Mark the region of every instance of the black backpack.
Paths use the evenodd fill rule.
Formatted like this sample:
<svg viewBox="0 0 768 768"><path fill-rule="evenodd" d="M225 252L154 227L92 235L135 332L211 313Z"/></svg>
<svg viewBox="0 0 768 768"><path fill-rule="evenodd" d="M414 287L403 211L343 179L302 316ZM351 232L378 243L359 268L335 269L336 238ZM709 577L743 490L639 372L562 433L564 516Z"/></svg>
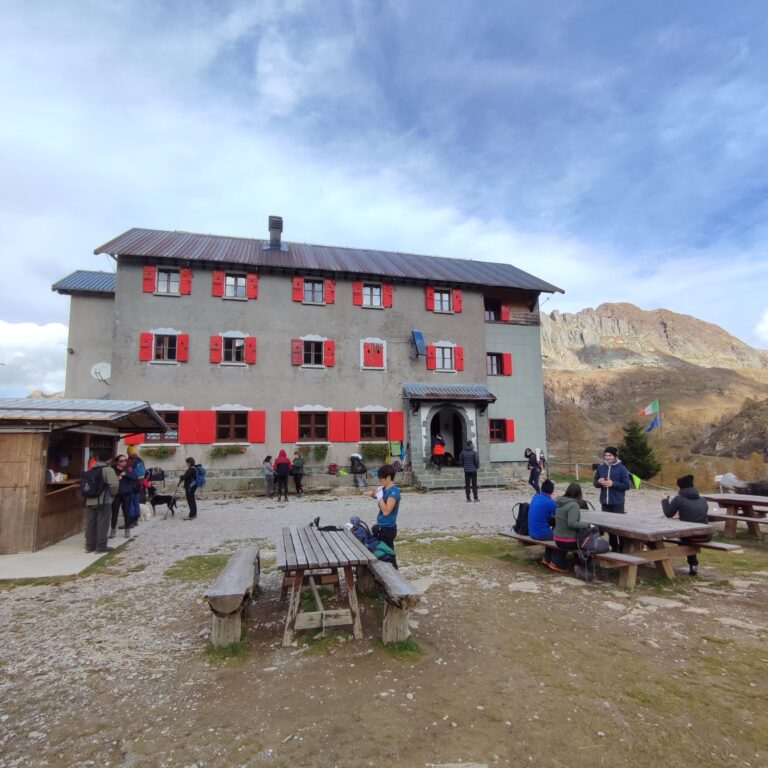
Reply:
<svg viewBox="0 0 768 768"><path fill-rule="evenodd" d="M602 554L610 551L609 542L602 537L596 528L592 527L582 534L579 534L578 541L578 547L582 555L588 558L598 554Z"/></svg>
<svg viewBox="0 0 768 768"><path fill-rule="evenodd" d="M513 526L513 529L517 534L527 536L529 535L528 522L528 515L530 504L527 502L521 502L514 505L512 509L515 522ZM515 508L518 511L515 513Z"/></svg>
<svg viewBox="0 0 768 768"><path fill-rule="evenodd" d="M105 492L107 485L104 480L103 473L104 465L96 465L82 475L80 486L81 492L86 499L99 497Z"/></svg>

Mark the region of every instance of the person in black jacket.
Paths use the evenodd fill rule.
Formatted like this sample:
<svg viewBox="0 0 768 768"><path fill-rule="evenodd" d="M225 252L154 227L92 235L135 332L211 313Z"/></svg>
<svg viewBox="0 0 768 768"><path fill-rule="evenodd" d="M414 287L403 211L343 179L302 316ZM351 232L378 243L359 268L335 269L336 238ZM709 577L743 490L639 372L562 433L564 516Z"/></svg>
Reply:
<svg viewBox="0 0 768 768"><path fill-rule="evenodd" d="M529 472L528 484L533 488L536 494L540 493L539 477L541 472L536 454L529 448L525 448L524 455L527 461L527 465L526 468Z"/></svg>
<svg viewBox="0 0 768 768"><path fill-rule="evenodd" d="M458 462L464 469L466 501L470 503L470 487L475 502L479 501L478 495L477 478L477 472L479 468L479 456L477 452L474 448L471 440L467 440L466 445L459 455Z"/></svg>
<svg viewBox="0 0 768 768"><path fill-rule="evenodd" d="M191 457L186 459L187 469L180 480L184 485L186 499L189 509L189 513L185 520L194 520L197 516L197 508L195 494L197 487L197 471L195 459Z"/></svg>
<svg viewBox="0 0 768 768"><path fill-rule="evenodd" d="M682 521L701 524L708 524L708 502L701 497L698 491L694 486L694 475L687 475L677 479L677 485L680 490L679 494L670 501L669 495L665 495L661 502L663 512L667 518L672 518L677 514ZM699 563L697 554L687 556L687 561L689 565L689 575L696 576ZM687 538L686 541L697 542L706 542L711 540L712 534Z"/></svg>

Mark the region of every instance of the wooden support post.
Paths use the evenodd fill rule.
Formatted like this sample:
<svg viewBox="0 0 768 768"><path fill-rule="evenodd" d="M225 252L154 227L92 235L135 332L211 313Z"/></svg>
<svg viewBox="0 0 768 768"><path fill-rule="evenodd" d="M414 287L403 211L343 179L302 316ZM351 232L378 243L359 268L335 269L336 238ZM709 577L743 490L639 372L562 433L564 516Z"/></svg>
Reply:
<svg viewBox="0 0 768 768"><path fill-rule="evenodd" d="M304 574L304 570L297 570L294 574L289 603L282 645L286 647L292 646L293 638L299 607Z"/></svg>
<svg viewBox="0 0 768 768"><path fill-rule="evenodd" d="M361 592L373 592L376 588L376 583L371 572L367 566L363 565L357 567L357 589Z"/></svg>
<svg viewBox="0 0 768 768"><path fill-rule="evenodd" d="M358 603L355 589L354 576L352 566L345 566L344 573L353 627L353 635L355 639L362 639L362 630Z"/></svg>
<svg viewBox="0 0 768 768"><path fill-rule="evenodd" d="M391 603L386 603L382 629L382 642L385 644L406 640L410 635L409 622L409 610L401 608Z"/></svg>

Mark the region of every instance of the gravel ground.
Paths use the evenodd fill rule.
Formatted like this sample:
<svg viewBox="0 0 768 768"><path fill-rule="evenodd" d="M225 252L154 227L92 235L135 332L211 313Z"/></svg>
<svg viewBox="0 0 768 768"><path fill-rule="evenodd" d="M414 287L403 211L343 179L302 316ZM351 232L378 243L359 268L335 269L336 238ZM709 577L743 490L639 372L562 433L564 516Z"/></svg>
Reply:
<svg viewBox="0 0 768 768"><path fill-rule="evenodd" d="M104 570L55 585L22 585L0 593L0 766L193 765L191 759L174 757L173 749L182 750L194 733L179 726L179 722L194 722L205 705L204 687L211 685L211 665L200 657L209 623L200 583L172 581L163 575L173 563L193 555L228 550L247 540L259 540L266 563L261 578L262 591L275 593L279 582L272 558L275 535L284 524L306 524L319 515L323 524L342 524L355 514L372 522L375 502L365 496L315 496L296 497L283 504L261 498L234 500L200 500L198 520L186 523L182 514L166 520L155 518L119 555L109 558ZM511 524L511 505L531 498L526 491L481 490L480 503L466 503L462 491L432 493L404 492L399 520L401 532L492 533ZM660 516L660 492L631 492L627 510L632 515ZM268 636L264 648L285 661L279 649L281 629L278 619L259 626ZM254 755L248 765L275 764L268 755ZM211 756L200 765L228 765ZM596 494L589 488L588 498L596 502ZM274 620L280 615L276 600ZM162 752L155 760L152 749Z"/></svg>

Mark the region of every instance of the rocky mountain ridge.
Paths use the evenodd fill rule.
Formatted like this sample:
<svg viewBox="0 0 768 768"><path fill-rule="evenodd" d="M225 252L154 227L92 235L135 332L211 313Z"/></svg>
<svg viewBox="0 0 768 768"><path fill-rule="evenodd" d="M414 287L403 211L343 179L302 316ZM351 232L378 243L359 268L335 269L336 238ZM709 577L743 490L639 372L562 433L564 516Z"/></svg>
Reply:
<svg viewBox="0 0 768 768"><path fill-rule="evenodd" d="M646 311L628 303L604 303L594 309L588 308L575 313L561 313L557 311L541 315L542 352L545 369L566 370L623 369L641 367L674 367L680 360L701 367L768 372L768 351L754 349L714 324L664 309Z"/></svg>

